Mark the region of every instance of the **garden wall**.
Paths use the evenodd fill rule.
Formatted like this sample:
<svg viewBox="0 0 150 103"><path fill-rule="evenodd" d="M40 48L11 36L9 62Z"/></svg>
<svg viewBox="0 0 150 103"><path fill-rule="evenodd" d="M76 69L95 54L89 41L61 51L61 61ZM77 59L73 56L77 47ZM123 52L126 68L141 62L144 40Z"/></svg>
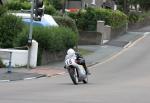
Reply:
<svg viewBox="0 0 150 103"><path fill-rule="evenodd" d="M142 27L150 25L150 17L146 17L144 20L136 23L129 23L128 28L129 32L131 30L142 28Z"/></svg>
<svg viewBox="0 0 150 103"><path fill-rule="evenodd" d="M65 51L55 52L51 53L53 52L43 51L41 61L41 65L45 65L50 63L64 60L66 53Z"/></svg>
<svg viewBox="0 0 150 103"><path fill-rule="evenodd" d="M79 45L100 45L101 43L102 34L98 32L94 31L79 31Z"/></svg>
<svg viewBox="0 0 150 103"><path fill-rule="evenodd" d="M27 65L28 57L28 50L24 50L12 49L0 49L0 57L4 65L5 64L7 67L9 64L9 62L11 62L11 66L14 67L18 67L25 66ZM35 68L37 65L37 59L38 47L38 43L34 40L32 40L31 52L30 59L30 67Z"/></svg>
<svg viewBox="0 0 150 103"><path fill-rule="evenodd" d="M123 35L126 31L127 28L125 24L124 26L122 26L118 28L112 29L114 28L111 29L110 40L116 38L118 36L119 36Z"/></svg>

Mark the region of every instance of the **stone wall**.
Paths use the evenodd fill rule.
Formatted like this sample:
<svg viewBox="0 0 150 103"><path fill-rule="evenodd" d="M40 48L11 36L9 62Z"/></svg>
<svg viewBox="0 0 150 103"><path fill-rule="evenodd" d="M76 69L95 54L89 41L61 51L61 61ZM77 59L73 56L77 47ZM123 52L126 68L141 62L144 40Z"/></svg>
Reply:
<svg viewBox="0 0 150 103"><path fill-rule="evenodd" d="M145 18L143 21L142 21L135 23L129 23L128 28L129 32L131 30L142 28L142 27L150 25L150 17Z"/></svg>
<svg viewBox="0 0 150 103"><path fill-rule="evenodd" d="M65 51L55 52L43 51L41 61L41 65L46 65L50 63L64 60L66 53Z"/></svg>
<svg viewBox="0 0 150 103"><path fill-rule="evenodd" d="M100 45L101 43L102 34L98 32L94 31L79 31L79 45Z"/></svg>
<svg viewBox="0 0 150 103"><path fill-rule="evenodd" d="M120 36L124 34L125 32L126 34L127 29L126 25L124 25L118 28L112 29L114 28L111 29L110 40L116 38L118 36Z"/></svg>

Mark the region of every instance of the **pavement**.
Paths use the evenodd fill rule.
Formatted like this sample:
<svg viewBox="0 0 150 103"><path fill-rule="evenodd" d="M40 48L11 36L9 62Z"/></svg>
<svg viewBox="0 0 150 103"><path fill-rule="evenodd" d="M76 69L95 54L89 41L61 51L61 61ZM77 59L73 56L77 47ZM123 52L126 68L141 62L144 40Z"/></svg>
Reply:
<svg viewBox="0 0 150 103"><path fill-rule="evenodd" d="M84 55L84 57L86 61L87 66L89 67L96 64L106 60L119 52L125 48L126 48L135 41L140 38L144 35L144 32L129 32L108 42L103 45L87 45L81 46L81 45L78 47L92 52L88 53L90 54ZM44 77L49 77L58 75L66 73L65 72L64 65L64 61L60 61L60 62L51 63L51 64L44 66L39 66L33 69L19 68L13 68L11 73L6 72L8 71L7 68L1 68L0 71L0 82L9 81L27 80L32 79Z"/></svg>

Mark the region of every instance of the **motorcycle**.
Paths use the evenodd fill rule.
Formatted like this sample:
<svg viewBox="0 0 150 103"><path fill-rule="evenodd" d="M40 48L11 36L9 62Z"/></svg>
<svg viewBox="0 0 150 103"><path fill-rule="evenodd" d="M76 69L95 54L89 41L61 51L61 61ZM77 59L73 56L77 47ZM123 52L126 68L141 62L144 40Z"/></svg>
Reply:
<svg viewBox="0 0 150 103"><path fill-rule="evenodd" d="M79 82L83 82L84 84L88 83L88 75L87 75L85 70L83 66L77 63L78 61L73 58L68 58L70 59L65 60L65 64L66 68L67 69L71 79L76 86Z"/></svg>

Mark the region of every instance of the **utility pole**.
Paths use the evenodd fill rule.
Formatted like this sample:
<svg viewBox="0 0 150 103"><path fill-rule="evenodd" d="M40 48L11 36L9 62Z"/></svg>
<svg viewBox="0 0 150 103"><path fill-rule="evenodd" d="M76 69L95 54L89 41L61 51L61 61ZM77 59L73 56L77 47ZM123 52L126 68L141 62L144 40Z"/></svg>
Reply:
<svg viewBox="0 0 150 103"><path fill-rule="evenodd" d="M31 13L30 23L30 29L28 39L28 56L27 67L29 70L30 66L31 56L31 51L32 39L33 25L33 20L37 21L41 21L42 17L44 14L44 9L43 0L32 0L31 2L32 4L30 12L31 10L30 15Z"/></svg>
<svg viewBox="0 0 150 103"><path fill-rule="evenodd" d="M3 5L2 0L0 0L0 5Z"/></svg>
<svg viewBox="0 0 150 103"><path fill-rule="evenodd" d="M31 12L30 25L30 29L28 39L28 56L27 67L29 70L30 66L31 52L32 39L33 25L33 20L34 6L34 0L31 1L32 5L31 8Z"/></svg>
<svg viewBox="0 0 150 103"><path fill-rule="evenodd" d="M62 13L65 14L66 4L66 0L62 0L61 3L62 1Z"/></svg>
<svg viewBox="0 0 150 103"><path fill-rule="evenodd" d="M127 15L128 11L128 0L124 0L124 11Z"/></svg>

